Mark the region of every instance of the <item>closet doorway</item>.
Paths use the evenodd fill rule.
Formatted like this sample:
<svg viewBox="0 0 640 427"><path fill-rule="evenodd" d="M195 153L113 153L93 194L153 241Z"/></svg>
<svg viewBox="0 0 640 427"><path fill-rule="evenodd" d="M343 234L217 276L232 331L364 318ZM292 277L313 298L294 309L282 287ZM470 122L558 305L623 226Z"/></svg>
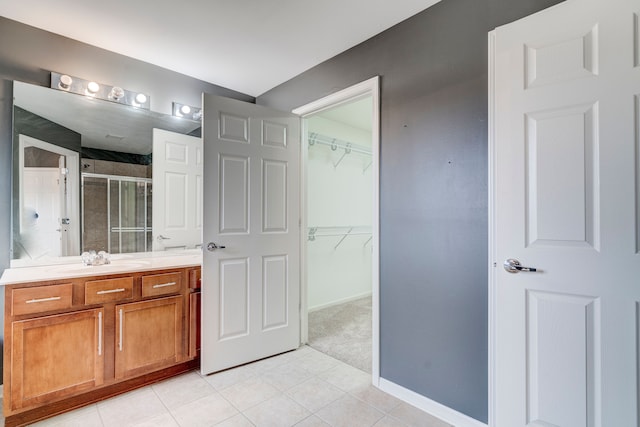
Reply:
<svg viewBox="0 0 640 427"><path fill-rule="evenodd" d="M315 349L371 374L375 384L379 376L378 365L378 178L379 125L378 78L374 78L298 109L293 112L303 116L302 155L303 186L302 229L302 340Z"/></svg>

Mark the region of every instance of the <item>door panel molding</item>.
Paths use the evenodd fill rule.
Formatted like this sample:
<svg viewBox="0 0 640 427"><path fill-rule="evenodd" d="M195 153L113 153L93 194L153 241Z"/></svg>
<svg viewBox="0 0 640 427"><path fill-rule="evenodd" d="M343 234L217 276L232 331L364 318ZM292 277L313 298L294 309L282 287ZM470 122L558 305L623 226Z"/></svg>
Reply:
<svg viewBox="0 0 640 427"><path fill-rule="evenodd" d="M203 324L201 368L203 373L212 373L295 349L300 345L299 305L300 299L299 253L300 233L298 225L299 211L299 117L267 107L204 93L204 156L208 166L204 172L204 242L208 248L203 255L202 317Z"/></svg>

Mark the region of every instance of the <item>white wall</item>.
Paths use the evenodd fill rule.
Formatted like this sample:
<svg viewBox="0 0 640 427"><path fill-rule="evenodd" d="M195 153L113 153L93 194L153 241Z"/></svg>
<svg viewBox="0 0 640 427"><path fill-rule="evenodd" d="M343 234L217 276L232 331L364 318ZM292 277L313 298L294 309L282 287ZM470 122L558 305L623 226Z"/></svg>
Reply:
<svg viewBox="0 0 640 427"><path fill-rule="evenodd" d="M371 161L371 156L355 153L348 154L338 166L334 167L344 153L343 148L332 151L330 146L316 144L308 147L307 180L307 219L309 227L330 227L359 226L358 232L365 226L370 232L372 211L372 184L371 167L367 167ZM310 311L371 294L372 266L371 243L366 243L370 235L349 236L335 249L341 237L318 237L313 241L307 241L308 307ZM360 129L316 115L308 119L307 125L309 132L314 132L367 147L371 147L371 131ZM331 233L331 230L318 230L318 234L324 232Z"/></svg>

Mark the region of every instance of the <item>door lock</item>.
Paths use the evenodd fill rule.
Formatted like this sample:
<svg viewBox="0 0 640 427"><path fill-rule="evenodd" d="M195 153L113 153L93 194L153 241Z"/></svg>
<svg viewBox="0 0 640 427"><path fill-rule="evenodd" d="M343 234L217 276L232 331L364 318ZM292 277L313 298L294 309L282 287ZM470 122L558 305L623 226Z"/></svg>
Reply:
<svg viewBox="0 0 640 427"><path fill-rule="evenodd" d="M503 264L504 269L508 272L511 273L517 273L521 271L526 272L536 272L537 270L536 268L530 267L526 267L522 266L520 262L516 259L507 259Z"/></svg>
<svg viewBox="0 0 640 427"><path fill-rule="evenodd" d="M209 242L207 245L207 250L211 252L215 251L217 249L225 249L225 246L220 245L220 246L213 242Z"/></svg>

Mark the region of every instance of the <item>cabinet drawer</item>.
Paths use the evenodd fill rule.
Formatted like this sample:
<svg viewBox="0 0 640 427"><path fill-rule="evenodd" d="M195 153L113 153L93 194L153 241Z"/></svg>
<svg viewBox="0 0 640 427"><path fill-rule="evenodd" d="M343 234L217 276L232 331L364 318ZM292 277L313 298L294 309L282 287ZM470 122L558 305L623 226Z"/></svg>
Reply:
<svg viewBox="0 0 640 427"><path fill-rule="evenodd" d="M133 294L133 277L124 277L122 278L108 279L104 280L88 281L85 284L85 304L97 304L116 301L131 299Z"/></svg>
<svg viewBox="0 0 640 427"><path fill-rule="evenodd" d="M182 290L182 274L178 272L174 273L169 273L145 276L142 277L142 297L146 297L164 295L177 293Z"/></svg>
<svg viewBox="0 0 640 427"><path fill-rule="evenodd" d="M72 291L73 285L71 283L65 284L14 289L12 290L12 316L65 309L72 307Z"/></svg>

